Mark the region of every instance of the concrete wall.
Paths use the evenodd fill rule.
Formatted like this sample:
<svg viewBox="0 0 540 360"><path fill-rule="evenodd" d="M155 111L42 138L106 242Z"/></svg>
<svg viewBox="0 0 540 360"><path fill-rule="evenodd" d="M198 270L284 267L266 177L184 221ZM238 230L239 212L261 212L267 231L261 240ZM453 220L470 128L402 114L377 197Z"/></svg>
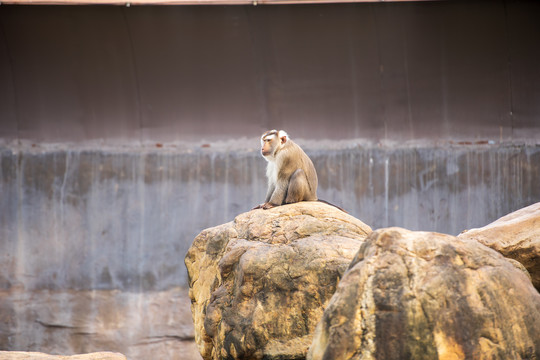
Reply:
<svg viewBox="0 0 540 360"><path fill-rule="evenodd" d="M2 213L0 217L0 286L7 288L21 282L26 289L120 289L132 291L162 290L176 286L187 286L187 281L183 258L194 237L203 229L226 222L263 201L265 193L265 162L256 150L234 151L223 146L219 148L172 149L84 150L32 148L2 151L0 179ZM456 235L464 229L482 226L510 212L540 200L540 146L485 145L427 146L411 147L347 147L336 149L308 149L318 171L320 184L319 197L340 205L372 227L400 226L415 230L433 230Z"/></svg>
<svg viewBox="0 0 540 360"><path fill-rule="evenodd" d="M171 7L80 7L0 6L0 319L0 349L45 351L68 354L102 350L120 351L132 358L197 359L188 305L183 258L195 235L203 229L228 221L261 202L265 194L264 161L258 153L258 135L268 128L284 128L305 148L314 161L320 180L319 197L341 206L374 228L394 226L456 234L467 228L481 226L540 199L540 46L540 2L511 0L287 6Z"/></svg>
<svg viewBox="0 0 540 360"><path fill-rule="evenodd" d="M4 350L28 350L67 354L106 350L120 351L132 359L161 358L175 360L200 360L196 350L186 288L187 281L183 258L194 237L202 229L228 221L262 201L265 193L264 161L256 149L232 150L225 144L212 144L208 147L152 147L85 149L41 145L3 149L0 154L0 303L0 347ZM320 181L319 196L341 206L374 228L396 226L456 234L465 229L483 225L507 213L540 200L540 147L531 145L469 144L401 146L352 142L323 149L306 147L316 166ZM245 142L258 144L257 138Z"/></svg>

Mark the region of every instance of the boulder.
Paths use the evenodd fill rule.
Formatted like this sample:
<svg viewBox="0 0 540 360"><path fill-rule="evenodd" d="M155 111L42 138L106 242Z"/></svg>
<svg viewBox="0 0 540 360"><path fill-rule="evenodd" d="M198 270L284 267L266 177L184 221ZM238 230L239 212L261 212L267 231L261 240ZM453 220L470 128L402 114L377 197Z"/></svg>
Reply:
<svg viewBox="0 0 540 360"><path fill-rule="evenodd" d="M536 203L507 215L482 228L468 230L459 235L459 238L469 240L475 240L499 252L506 257L517 261L523 265L529 273L534 286L540 291L540 203Z"/></svg>
<svg viewBox="0 0 540 360"><path fill-rule="evenodd" d="M87 354L67 356L54 355L50 355L42 353L36 352L20 352L16 351L12 352L4 351L0 351L0 360L128 360L124 355L118 353L106 352L99 352Z"/></svg>
<svg viewBox="0 0 540 360"><path fill-rule="evenodd" d="M187 288L177 287L161 291L151 291L131 292L116 290L89 290L55 289L28 290L23 287L18 286L7 289L0 289L0 350L12 351L37 351L50 354L77 354L97 352L104 350L123 354L129 359L202 360L194 340L194 332L190 308L190 301Z"/></svg>
<svg viewBox="0 0 540 360"><path fill-rule="evenodd" d="M414 232L398 228L388 228L373 232L364 243L345 274L318 325L307 358L311 360L326 359L476 359L531 359L540 357L540 295L534 288L526 275L515 267L500 254L482 244L447 235L427 232Z"/></svg>
<svg viewBox="0 0 540 360"><path fill-rule="evenodd" d="M239 215L232 222L202 231L195 239L185 258L190 281L190 293L195 330L195 340L204 359L301 359L305 358L316 325L338 282L371 229L359 220L331 206L317 202L303 202L264 210L255 210Z"/></svg>

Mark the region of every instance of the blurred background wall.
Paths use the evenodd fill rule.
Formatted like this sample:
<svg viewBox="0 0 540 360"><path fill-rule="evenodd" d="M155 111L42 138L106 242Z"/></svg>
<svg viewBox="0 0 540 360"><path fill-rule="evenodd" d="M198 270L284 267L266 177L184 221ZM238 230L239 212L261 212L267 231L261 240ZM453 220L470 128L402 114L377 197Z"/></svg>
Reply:
<svg viewBox="0 0 540 360"><path fill-rule="evenodd" d="M0 350L32 350L66 354L102 350L122 351L131 358L197 359L187 296L187 274L182 260L194 237L203 229L226 222L263 201L266 184L258 137L265 129L285 129L312 156L320 178L319 197L339 205L374 228L394 226L456 234L465 229L482 226L510 212L540 200L540 3L536 1L474 1L457 1L267 6L0 6L0 312Z"/></svg>

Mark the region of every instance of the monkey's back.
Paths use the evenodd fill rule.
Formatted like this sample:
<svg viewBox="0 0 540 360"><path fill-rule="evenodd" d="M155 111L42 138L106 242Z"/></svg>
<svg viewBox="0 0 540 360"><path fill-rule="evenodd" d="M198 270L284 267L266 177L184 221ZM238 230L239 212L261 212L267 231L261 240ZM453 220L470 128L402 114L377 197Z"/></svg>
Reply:
<svg viewBox="0 0 540 360"><path fill-rule="evenodd" d="M281 150L287 152L278 158L281 162L276 164L277 168L281 170L277 173L278 178L289 179L297 169L302 169L305 174L307 182L309 186L309 192L304 197L303 201L314 201L318 199L317 194L318 180L316 170L311 159L307 155L300 146L289 139L286 146Z"/></svg>

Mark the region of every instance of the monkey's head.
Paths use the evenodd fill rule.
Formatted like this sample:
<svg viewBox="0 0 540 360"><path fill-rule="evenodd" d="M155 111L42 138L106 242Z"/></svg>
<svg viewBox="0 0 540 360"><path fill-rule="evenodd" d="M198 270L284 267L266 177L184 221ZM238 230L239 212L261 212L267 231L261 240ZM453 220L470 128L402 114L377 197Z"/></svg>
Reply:
<svg viewBox="0 0 540 360"><path fill-rule="evenodd" d="M275 157L276 153L288 140L288 135L285 131L281 130L277 131L278 130L271 130L264 133L261 137L261 153L264 158L269 161Z"/></svg>

